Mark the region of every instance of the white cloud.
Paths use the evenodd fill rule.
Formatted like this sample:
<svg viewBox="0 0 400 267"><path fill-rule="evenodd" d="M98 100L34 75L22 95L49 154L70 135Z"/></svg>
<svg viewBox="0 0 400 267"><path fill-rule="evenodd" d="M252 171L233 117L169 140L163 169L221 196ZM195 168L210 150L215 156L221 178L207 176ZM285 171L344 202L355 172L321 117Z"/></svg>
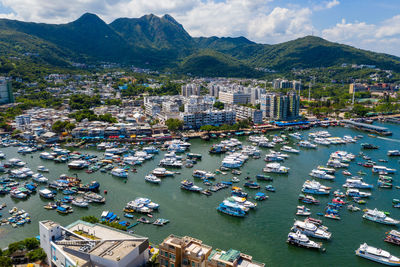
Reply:
<svg viewBox="0 0 400 267"><path fill-rule="evenodd" d="M340 4L341 3L337 0L333 0L329 1L323 1L321 4L315 5L313 9L316 11L324 10L326 9L330 9Z"/></svg>
<svg viewBox="0 0 400 267"><path fill-rule="evenodd" d="M361 48L385 53L389 53L397 55L400 55L400 15L397 15L378 24L369 24L362 22L347 23L344 19L333 27L326 29L322 31L322 37L332 41L344 43Z"/></svg>

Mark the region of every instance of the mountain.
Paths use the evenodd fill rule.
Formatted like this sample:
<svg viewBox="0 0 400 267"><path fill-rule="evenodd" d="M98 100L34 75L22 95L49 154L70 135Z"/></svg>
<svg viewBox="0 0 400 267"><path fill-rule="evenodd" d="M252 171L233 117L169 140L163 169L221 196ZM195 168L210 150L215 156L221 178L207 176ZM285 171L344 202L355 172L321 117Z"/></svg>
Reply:
<svg viewBox="0 0 400 267"><path fill-rule="evenodd" d="M243 37L200 37L194 38L189 35L182 25L169 15L165 15L161 17L151 14L136 18L119 18L108 24L94 14L86 13L76 20L65 24L51 24L24 22L15 20L0 19L0 56L16 56L28 53L33 53L44 63L60 66L67 66L72 62L82 62L91 63L103 61L108 61L168 70L183 73L192 73L193 75L255 77L262 75L254 69L258 67L286 71L295 68L306 68L335 66L345 63L351 63L375 65L381 68L400 71L400 58L393 56L359 49L346 45L330 42L318 37L309 36L283 43L271 45L255 43Z"/></svg>

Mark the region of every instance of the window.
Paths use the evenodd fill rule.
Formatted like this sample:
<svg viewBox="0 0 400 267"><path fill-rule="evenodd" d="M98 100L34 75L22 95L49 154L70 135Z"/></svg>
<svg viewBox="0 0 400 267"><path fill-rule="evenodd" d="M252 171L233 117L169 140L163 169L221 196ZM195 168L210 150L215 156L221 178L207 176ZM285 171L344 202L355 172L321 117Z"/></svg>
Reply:
<svg viewBox="0 0 400 267"><path fill-rule="evenodd" d="M164 252L164 256L168 258L168 252Z"/></svg>
<svg viewBox="0 0 400 267"><path fill-rule="evenodd" d="M192 267L196 267L194 266L196 265L194 261L191 262Z"/></svg>
<svg viewBox="0 0 400 267"><path fill-rule="evenodd" d="M175 264L171 263L171 267L174 267L174 265Z"/></svg>

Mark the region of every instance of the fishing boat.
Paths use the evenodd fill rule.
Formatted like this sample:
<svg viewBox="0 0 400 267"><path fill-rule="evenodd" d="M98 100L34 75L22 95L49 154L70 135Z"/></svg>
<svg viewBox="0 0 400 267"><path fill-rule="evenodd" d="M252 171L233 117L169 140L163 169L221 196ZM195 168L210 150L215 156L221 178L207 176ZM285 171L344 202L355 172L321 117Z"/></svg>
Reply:
<svg viewBox="0 0 400 267"><path fill-rule="evenodd" d="M387 235L384 240L385 241L396 245L400 245L400 232L395 230L391 230L390 232L386 233Z"/></svg>
<svg viewBox="0 0 400 267"><path fill-rule="evenodd" d="M250 182L246 182L244 185L244 187L246 187L252 189L259 189L260 187L260 186L257 182L249 181Z"/></svg>
<svg viewBox="0 0 400 267"><path fill-rule="evenodd" d="M187 153L186 155L188 159L202 160L200 159L202 159L202 155L201 154L191 153Z"/></svg>
<svg viewBox="0 0 400 267"><path fill-rule="evenodd" d="M311 215L310 209L309 209L304 206L297 206L297 210L296 215L303 216L307 216Z"/></svg>
<svg viewBox="0 0 400 267"><path fill-rule="evenodd" d="M271 185L267 185L266 187L265 185L265 190L272 192L275 192L276 191L275 187L274 187Z"/></svg>
<svg viewBox="0 0 400 267"><path fill-rule="evenodd" d="M44 177L42 174L38 173L32 175L32 180L39 183L46 183L48 182L48 178Z"/></svg>
<svg viewBox="0 0 400 267"><path fill-rule="evenodd" d="M328 240L330 239L332 234L329 232L323 227L318 226L315 224L307 220L303 221L297 220L295 220L294 224L291 230L295 232L299 231L301 233L309 237L311 237Z"/></svg>
<svg viewBox="0 0 400 267"><path fill-rule="evenodd" d="M259 192L258 191L255 195L254 199L258 201L262 201L268 199L268 197L265 193Z"/></svg>
<svg viewBox="0 0 400 267"><path fill-rule="evenodd" d="M159 184L161 183L161 179L156 177L156 176L152 174L149 174L145 176L145 181L146 181L150 183Z"/></svg>
<svg viewBox="0 0 400 267"><path fill-rule="evenodd" d="M294 245L301 247L312 249L318 249L318 250L322 249L322 243L318 243L311 240L305 235L303 234L299 231L295 232L291 232L288 234L288 238L287 241L289 244Z"/></svg>
<svg viewBox="0 0 400 267"><path fill-rule="evenodd" d="M169 220L161 218L158 219L153 222L153 225L162 226L170 222L169 221Z"/></svg>
<svg viewBox="0 0 400 267"><path fill-rule="evenodd" d="M265 172L270 173L287 174L289 172L290 168L283 166L282 166L278 163L268 163L263 170Z"/></svg>
<svg viewBox="0 0 400 267"><path fill-rule="evenodd" d="M89 165L87 161L81 160L75 160L68 163L68 168L72 169L76 169L78 170L86 168Z"/></svg>
<svg viewBox="0 0 400 267"><path fill-rule="evenodd" d="M58 210L56 211L62 214L68 214L73 212L73 211L72 207L65 205L62 205L58 206L56 210Z"/></svg>
<svg viewBox="0 0 400 267"><path fill-rule="evenodd" d="M50 202L45 205L44 206L45 209L52 210L57 208L58 206L56 203Z"/></svg>
<svg viewBox="0 0 400 267"><path fill-rule="evenodd" d="M185 189L186 190L195 192L199 192L203 190L202 188L197 186L193 184L194 183L187 180L183 180L182 182L181 180L181 189Z"/></svg>
<svg viewBox="0 0 400 267"><path fill-rule="evenodd" d="M264 181L273 181L273 178L269 176L262 174L257 174L256 177L257 180Z"/></svg>
<svg viewBox="0 0 400 267"><path fill-rule="evenodd" d="M400 266L400 258L397 257L392 255L388 252L384 250L367 245L367 243L365 243L360 245L360 246L355 252L356 255L367 259L373 261L386 265L393 266Z"/></svg>
<svg viewBox="0 0 400 267"><path fill-rule="evenodd" d="M362 143L361 145L363 149L377 149L380 147L369 143Z"/></svg>
<svg viewBox="0 0 400 267"><path fill-rule="evenodd" d="M38 191L40 196L47 199L53 199L55 196L55 194L50 190L46 188L44 188L39 190Z"/></svg>
<svg viewBox="0 0 400 267"><path fill-rule="evenodd" d="M363 218L371 221L383 224L390 225L398 225L400 222L400 221L399 221L387 216L385 213L376 209L365 209L365 214L364 212Z"/></svg>
<svg viewBox="0 0 400 267"><path fill-rule="evenodd" d="M174 176L174 172L166 170L165 168L155 168L152 172L152 174L158 177Z"/></svg>
<svg viewBox="0 0 400 267"><path fill-rule="evenodd" d="M346 192L346 196L351 197L353 197L366 198L371 196L371 193L359 191L358 189L354 188L348 188Z"/></svg>

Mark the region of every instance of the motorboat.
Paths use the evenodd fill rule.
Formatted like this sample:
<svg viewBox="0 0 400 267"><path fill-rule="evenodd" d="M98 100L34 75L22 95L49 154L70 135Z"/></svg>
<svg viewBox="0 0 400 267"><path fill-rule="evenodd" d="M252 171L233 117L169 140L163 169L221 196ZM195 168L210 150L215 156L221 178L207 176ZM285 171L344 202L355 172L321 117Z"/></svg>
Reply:
<svg viewBox="0 0 400 267"><path fill-rule="evenodd" d="M385 241L393 244L400 245L400 232L396 230L391 230L387 235L385 239L383 240Z"/></svg>
<svg viewBox="0 0 400 267"><path fill-rule="evenodd" d="M89 165L87 161L83 160L75 160L68 163L68 168L72 169L76 169L78 170L86 168Z"/></svg>
<svg viewBox="0 0 400 267"><path fill-rule="evenodd" d="M375 222L388 225L398 225L400 222L400 221L387 216L385 213L376 209L366 209L364 214L363 217L365 219Z"/></svg>
<svg viewBox="0 0 400 267"><path fill-rule="evenodd" d="M297 206L297 210L296 215L303 216L307 216L311 215L310 209L305 207L306 206Z"/></svg>
<svg viewBox="0 0 400 267"><path fill-rule="evenodd" d="M359 191L358 189L354 188L348 188L346 192L346 196L351 197L355 197L366 198L371 196L371 193Z"/></svg>
<svg viewBox="0 0 400 267"><path fill-rule="evenodd" d="M152 183L157 184L161 183L161 179L156 177L156 176L152 174L149 174L145 176L145 181Z"/></svg>
<svg viewBox="0 0 400 267"><path fill-rule="evenodd" d="M397 170L396 169L392 169L385 166L379 166L375 165L372 167L372 171L373 173L377 173L382 174L380 173L389 174L393 174L397 172Z"/></svg>
<svg viewBox="0 0 400 267"><path fill-rule="evenodd" d="M227 201L223 201L225 202L220 203L217 209L219 211L226 214L237 217L243 217L247 214L246 213L243 209L242 206L236 203L231 202Z"/></svg>
<svg viewBox="0 0 400 267"><path fill-rule="evenodd" d="M329 195L330 193L330 187L325 186L314 180L310 181L311 180L307 180L303 185L302 192L310 194L325 195Z"/></svg>
<svg viewBox="0 0 400 267"><path fill-rule="evenodd" d="M38 166L37 169L37 171L42 172L49 172L49 169L44 166Z"/></svg>
<svg viewBox="0 0 400 267"><path fill-rule="evenodd" d="M32 177L32 180L39 183L46 183L48 182L48 178L44 177L43 175L39 173L35 173Z"/></svg>
<svg viewBox="0 0 400 267"><path fill-rule="evenodd" d="M71 203L72 205L77 206L83 208L87 208L89 206L89 202L82 198L76 198L72 200Z"/></svg>
<svg viewBox="0 0 400 267"><path fill-rule="evenodd" d="M128 171L126 169L120 168L115 168L111 170L111 175L122 178L127 178L128 176Z"/></svg>
<svg viewBox="0 0 400 267"><path fill-rule="evenodd" d="M393 266L400 266L400 258L397 257L392 255L388 252L379 248L377 248L367 245L367 243L363 243L365 244L361 244L359 248L355 251L356 255L367 259L373 261L386 265Z"/></svg>
<svg viewBox="0 0 400 267"><path fill-rule="evenodd" d="M319 204L319 200L318 200L312 196L310 195L306 195L300 194L299 196L299 200L304 203L309 204L314 204L318 205Z"/></svg>
<svg viewBox="0 0 400 267"><path fill-rule="evenodd" d="M308 141L301 141L297 144L301 147L308 148L316 149L317 147L318 146Z"/></svg>
<svg viewBox="0 0 400 267"><path fill-rule="evenodd" d="M324 227L320 227L311 222L306 220L307 221L296 220L291 230L295 232L299 231L307 236L316 238L329 240L331 237L331 233L327 231Z"/></svg>
<svg viewBox="0 0 400 267"><path fill-rule="evenodd" d="M301 247L313 249L318 249L318 250L322 248L322 243L318 243L309 239L305 234L303 234L299 231L295 232L290 232L288 235L287 243Z"/></svg>
<svg viewBox="0 0 400 267"><path fill-rule="evenodd" d="M321 165L316 168L319 170L321 170L327 173L328 174L334 175L333 174L337 171L333 168L331 168L324 166Z"/></svg>
<svg viewBox="0 0 400 267"><path fill-rule="evenodd" d="M39 157L42 159L49 160L54 160L55 156L48 152L42 152Z"/></svg>
<svg viewBox="0 0 400 267"><path fill-rule="evenodd" d="M328 174L324 171L323 170L313 169L309 175L313 177L327 180L334 180L335 178L335 176Z"/></svg>
<svg viewBox="0 0 400 267"><path fill-rule="evenodd" d="M203 190L202 188L197 186L193 184L194 183L187 180L183 180L182 182L181 180L181 186L180 186L181 188L186 190L195 192L199 192Z"/></svg>
<svg viewBox="0 0 400 267"><path fill-rule="evenodd" d="M152 174L158 177L174 176L174 172L166 170L165 168L155 168L152 172Z"/></svg>
<svg viewBox="0 0 400 267"><path fill-rule="evenodd" d="M193 177L199 178L202 179L215 179L215 175L212 173L207 171L201 170L194 170L193 173Z"/></svg>
<svg viewBox="0 0 400 267"><path fill-rule="evenodd" d="M400 156L400 150L389 150L387 153L388 156Z"/></svg>
<svg viewBox="0 0 400 267"><path fill-rule="evenodd" d="M345 184L343 184L343 187L347 188L351 188L368 189L372 189L374 185L368 184L364 182L360 179L347 179Z"/></svg>
<svg viewBox="0 0 400 267"><path fill-rule="evenodd" d="M290 153L296 153L296 154L300 153L300 150L295 149L289 146L284 146L281 148L281 152L282 151Z"/></svg>

